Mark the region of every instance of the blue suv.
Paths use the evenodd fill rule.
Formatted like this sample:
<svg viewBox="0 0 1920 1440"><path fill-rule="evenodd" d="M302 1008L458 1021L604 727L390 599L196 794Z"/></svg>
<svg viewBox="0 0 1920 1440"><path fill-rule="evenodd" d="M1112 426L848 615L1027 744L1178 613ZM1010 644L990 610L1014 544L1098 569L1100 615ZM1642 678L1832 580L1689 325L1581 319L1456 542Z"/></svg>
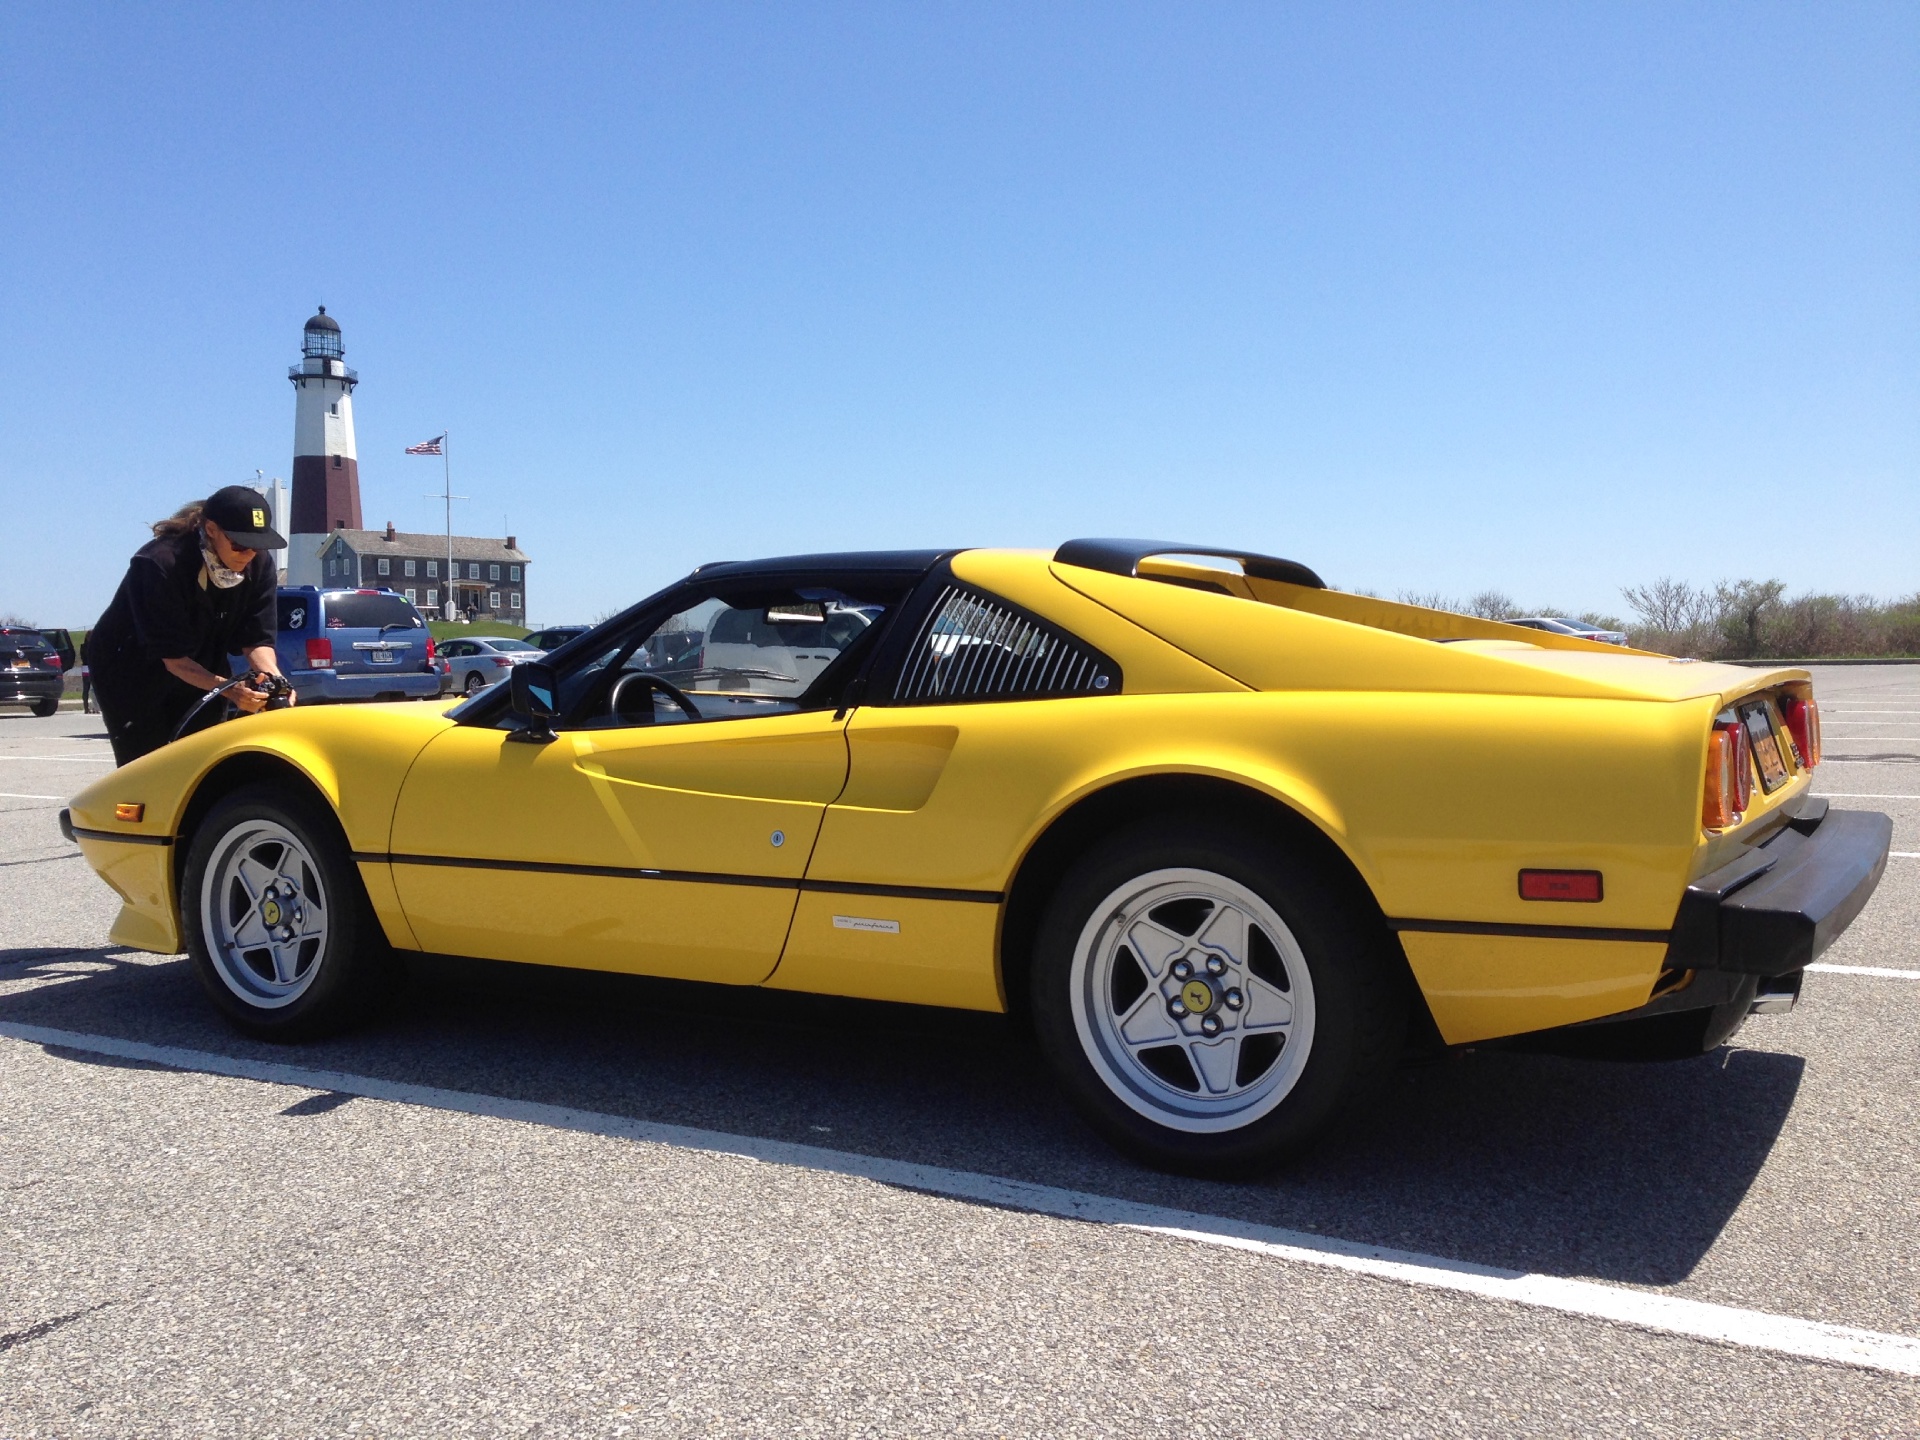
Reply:
<svg viewBox="0 0 1920 1440"><path fill-rule="evenodd" d="M435 646L420 612L405 597L387 589L327 589L299 586L279 588L276 651L282 672L292 682L301 701L387 700L439 696L443 680L434 662Z"/></svg>

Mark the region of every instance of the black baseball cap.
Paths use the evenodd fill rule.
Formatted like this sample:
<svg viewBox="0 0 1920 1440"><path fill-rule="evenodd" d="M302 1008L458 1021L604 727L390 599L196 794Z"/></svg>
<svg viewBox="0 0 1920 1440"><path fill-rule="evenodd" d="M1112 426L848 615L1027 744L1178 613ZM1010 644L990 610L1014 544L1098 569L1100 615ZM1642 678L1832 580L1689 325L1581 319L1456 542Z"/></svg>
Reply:
<svg viewBox="0 0 1920 1440"><path fill-rule="evenodd" d="M271 526L267 501L259 492L243 485L231 485L218 490L203 502L204 517L218 525L231 543L238 547L255 551L287 548L288 541Z"/></svg>

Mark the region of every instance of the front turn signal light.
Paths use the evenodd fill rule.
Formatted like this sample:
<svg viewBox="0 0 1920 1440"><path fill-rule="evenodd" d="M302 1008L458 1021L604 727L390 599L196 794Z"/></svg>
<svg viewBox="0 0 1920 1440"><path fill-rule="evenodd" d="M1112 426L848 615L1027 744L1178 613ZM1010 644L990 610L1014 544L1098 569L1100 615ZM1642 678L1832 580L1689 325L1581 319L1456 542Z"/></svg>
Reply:
<svg viewBox="0 0 1920 1440"><path fill-rule="evenodd" d="M1738 721L1717 723L1709 737L1708 759L1703 804L1703 826L1710 830L1726 829L1740 821L1750 801L1752 781L1752 765L1746 731Z"/></svg>
<svg viewBox="0 0 1920 1440"><path fill-rule="evenodd" d="M114 819L120 822L139 823L143 821L144 815L144 803L116 803L114 810Z"/></svg>
<svg viewBox="0 0 1920 1440"><path fill-rule="evenodd" d="M1821 728L1818 706L1811 696L1787 695L1780 702L1781 712L1803 768L1811 769L1821 761Z"/></svg>

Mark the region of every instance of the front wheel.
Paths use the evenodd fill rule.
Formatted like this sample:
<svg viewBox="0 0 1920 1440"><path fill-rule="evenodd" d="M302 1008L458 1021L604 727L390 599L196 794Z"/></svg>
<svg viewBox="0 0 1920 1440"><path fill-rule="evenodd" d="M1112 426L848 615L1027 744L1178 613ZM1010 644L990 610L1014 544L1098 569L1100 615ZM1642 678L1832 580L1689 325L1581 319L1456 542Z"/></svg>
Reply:
<svg viewBox="0 0 1920 1440"><path fill-rule="evenodd" d="M205 989L221 1013L240 1030L265 1039L305 1039L340 1029L361 1017L391 974L391 958L342 835L316 807L267 785L242 789L218 802L192 837L178 903L187 947Z"/></svg>
<svg viewBox="0 0 1920 1440"><path fill-rule="evenodd" d="M1125 831L1088 854L1064 879L1039 930L1033 968L1033 1013L1043 1048L1085 1117L1120 1148L1151 1165L1190 1173L1240 1176L1268 1169L1309 1143L1386 1072L1405 1032L1405 989L1391 962L1387 933L1316 869L1258 833L1224 828L1198 817Z"/></svg>
<svg viewBox="0 0 1920 1440"><path fill-rule="evenodd" d="M468 696L473 696L486 686L479 672L469 672L464 683L464 693Z"/></svg>

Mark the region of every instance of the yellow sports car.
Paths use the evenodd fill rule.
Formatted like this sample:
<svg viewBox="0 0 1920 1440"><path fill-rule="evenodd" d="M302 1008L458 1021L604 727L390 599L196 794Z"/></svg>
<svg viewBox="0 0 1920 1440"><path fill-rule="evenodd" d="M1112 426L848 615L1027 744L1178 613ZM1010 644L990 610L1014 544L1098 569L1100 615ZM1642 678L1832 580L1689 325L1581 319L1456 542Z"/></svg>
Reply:
<svg viewBox="0 0 1920 1440"><path fill-rule="evenodd" d="M1163 1166L1230 1174L1268 1166L1323 1128L1412 1046L1514 1038L1602 1055L1696 1055L1723 1042L1752 1010L1790 1007L1805 967L1858 913L1883 872L1892 828L1884 815L1833 813L1807 792L1821 737L1807 672L1708 665L1335 591L1289 560L1169 543L1089 540L1046 553L985 550L828 555L709 565L461 704L298 708L242 718L165 746L82 791L61 821L124 902L115 942L192 958L217 1006L251 1034L294 1038L358 1015L409 950L1023 1013L1088 1121L1133 1154Z"/></svg>

